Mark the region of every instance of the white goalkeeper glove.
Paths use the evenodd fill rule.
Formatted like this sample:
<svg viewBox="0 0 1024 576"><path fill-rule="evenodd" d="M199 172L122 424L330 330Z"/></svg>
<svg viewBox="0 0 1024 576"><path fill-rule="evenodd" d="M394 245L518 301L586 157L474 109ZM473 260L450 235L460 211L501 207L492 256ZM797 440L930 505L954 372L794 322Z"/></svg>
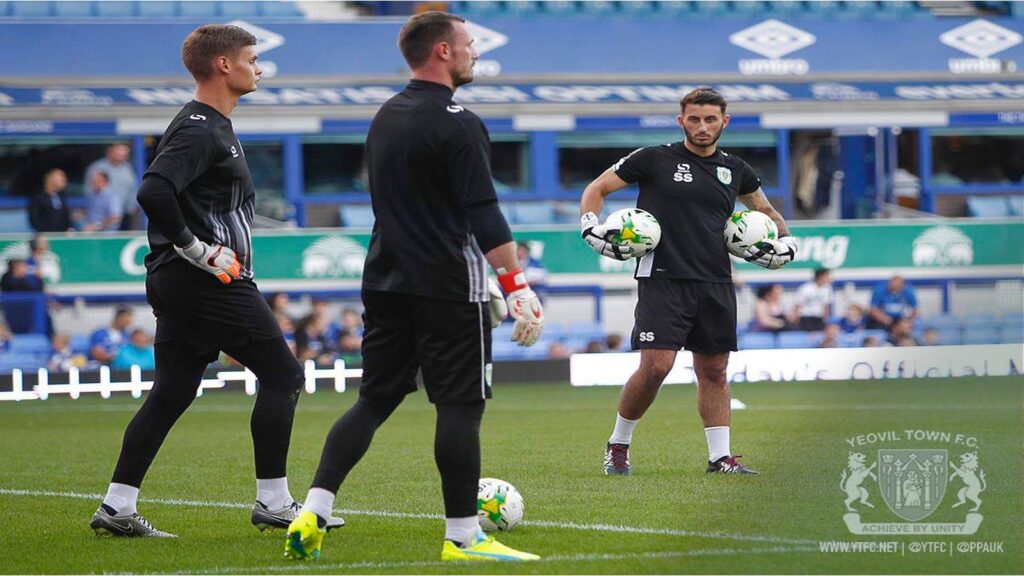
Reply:
<svg viewBox="0 0 1024 576"><path fill-rule="evenodd" d="M507 273L504 268L498 268L498 282L503 290L507 293L507 301L508 313L515 320L511 340L522 346L530 346L537 341L543 330L544 317L541 304L537 296L525 281L525 276L520 268Z"/></svg>
<svg viewBox="0 0 1024 576"><path fill-rule="evenodd" d="M606 239L609 235L621 231L600 223L597 215L591 211L581 216L581 235L583 239L593 251L600 255L620 261L628 260L634 252L632 248L624 244L617 244Z"/></svg>
<svg viewBox="0 0 1024 576"><path fill-rule="evenodd" d="M184 248L174 247L178 254L187 262L217 277L222 284L228 284L241 276L241 266L234 251L228 247L208 244L194 237L192 242Z"/></svg>
<svg viewBox="0 0 1024 576"><path fill-rule="evenodd" d="M795 259L799 244L797 239L792 236L784 236L776 240L765 240L746 250L741 256L747 261L767 269L773 270L783 267Z"/></svg>
<svg viewBox="0 0 1024 576"><path fill-rule="evenodd" d="M492 329L496 328L508 317L509 311L507 304L499 286L494 279L488 278L489 298L488 306Z"/></svg>

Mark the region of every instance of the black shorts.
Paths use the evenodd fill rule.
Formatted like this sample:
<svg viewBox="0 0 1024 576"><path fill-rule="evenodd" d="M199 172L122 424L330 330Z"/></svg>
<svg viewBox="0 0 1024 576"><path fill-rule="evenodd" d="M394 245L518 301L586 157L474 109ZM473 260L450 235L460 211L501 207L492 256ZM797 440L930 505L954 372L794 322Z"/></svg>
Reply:
<svg viewBox="0 0 1024 576"><path fill-rule="evenodd" d="M732 283L713 283L685 280L654 278L639 278L638 283L639 298L635 311L635 325L632 333L631 344L633 349L686 349L693 352L709 354L737 351L736 318L736 297Z"/></svg>
<svg viewBox="0 0 1024 576"><path fill-rule="evenodd" d="M486 303L459 302L399 293L363 289L362 294L364 309L364 332L362 344L363 374L360 394L372 397L401 397L416 390L416 373L421 370L429 401L436 404L465 404L491 397L491 325Z"/></svg>
<svg viewBox="0 0 1024 576"><path fill-rule="evenodd" d="M222 284L216 277L180 259L172 259L146 275L147 299L156 317L155 343L175 341L183 341L210 362L216 359L220 351L238 348L252 342L283 337L278 322L254 282L250 280L236 280L227 285Z"/></svg>

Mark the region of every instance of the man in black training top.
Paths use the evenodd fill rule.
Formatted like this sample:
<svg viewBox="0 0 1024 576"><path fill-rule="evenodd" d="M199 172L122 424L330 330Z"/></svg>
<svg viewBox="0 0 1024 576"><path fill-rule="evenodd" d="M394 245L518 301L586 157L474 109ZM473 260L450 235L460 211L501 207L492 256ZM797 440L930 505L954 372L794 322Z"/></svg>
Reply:
<svg viewBox="0 0 1024 576"><path fill-rule="evenodd" d="M296 517L299 506L290 496L286 474L286 464L295 405L304 381L303 371L287 346L275 319L253 281L251 232L255 197L251 178L242 147L228 118L241 96L256 90L262 71L256 62L255 37L237 26L205 25L193 31L182 43L183 62L197 82L196 98L182 109L166 129L139 190L137 199L149 218L146 293L156 317L156 372L152 391L125 431L122 448L108 491L89 524L98 534L120 536L174 537L154 527L136 511L139 486L171 427L193 401L207 366L222 350L253 371L260 381L251 422L258 496L252 512L251 522L261 529L287 526ZM333 519L331 528L344 522Z"/></svg>
<svg viewBox="0 0 1024 576"><path fill-rule="evenodd" d="M435 405L437 414L434 455L441 478L446 528L442 560L535 560L537 556L513 550L484 535L479 528L476 503L480 469L479 432L486 398L490 397L490 328L488 262L495 270L515 323L512 339L525 346L535 343L543 327L542 306L519 268L511 232L500 210L491 178L489 136L480 118L453 101L454 88L472 81L476 53L463 19L435 11L413 16L400 31L399 46L413 73L410 84L382 106L371 124L365 147L375 222L363 276L362 297L365 309L365 330L362 348L364 377L357 402L331 427L318 469L299 518L289 527L285 553L299 560L319 558L325 525L341 483L367 450L375 432L410 392L416 391L416 371L421 371L428 399ZM504 316L504 302L500 292L490 298L495 317Z"/></svg>
<svg viewBox="0 0 1024 576"><path fill-rule="evenodd" d="M739 463L730 448L730 389L725 375L730 352L737 349L735 295L727 246L722 233L738 197L748 208L768 214L779 228L780 237L738 256L772 270L790 263L798 247L782 217L774 210L763 193L760 181L746 162L717 148L717 141L729 122L725 99L711 88L699 88L683 97L678 122L685 135L684 141L634 150L585 188L581 201L581 225L584 241L599 254L621 260L629 258L630 248L606 240L607 227L599 223L596 214L600 213L606 196L635 182L639 187L637 207L652 213L662 226L662 238L656 249L638 260L635 276L639 284L631 348L641 350L640 367L628 380L621 394L615 428L606 446L604 472L610 475L630 475L629 448L634 427L655 399L662 382L672 368L678 349L691 350L697 382L699 412L703 421L709 452L708 473L756 473Z"/></svg>

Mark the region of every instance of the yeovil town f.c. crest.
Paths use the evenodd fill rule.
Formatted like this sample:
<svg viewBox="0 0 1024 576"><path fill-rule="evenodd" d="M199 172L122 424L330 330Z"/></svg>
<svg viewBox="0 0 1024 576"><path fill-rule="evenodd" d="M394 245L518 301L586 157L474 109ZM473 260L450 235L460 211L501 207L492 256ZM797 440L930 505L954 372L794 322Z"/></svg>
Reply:
<svg viewBox="0 0 1024 576"><path fill-rule="evenodd" d="M947 449L880 449L877 453L877 460L868 467L865 453L849 452L846 467L841 474L840 487L846 494L844 520L850 532L856 534L948 534L965 535L975 533L982 520L980 495L987 487L984 471L979 468L977 450L961 454L959 465L950 461ZM964 485L957 491L957 501L948 507L954 509L964 505L973 505L967 512L963 523L917 523L936 511L942 503L947 487L955 478ZM877 480L877 492L890 510L908 523L861 523L860 511L877 508L870 500L875 496L866 484L868 479Z"/></svg>
<svg viewBox="0 0 1024 576"><path fill-rule="evenodd" d="M731 184L732 180L732 174L730 168L718 166L717 169L717 177L723 184L727 185Z"/></svg>

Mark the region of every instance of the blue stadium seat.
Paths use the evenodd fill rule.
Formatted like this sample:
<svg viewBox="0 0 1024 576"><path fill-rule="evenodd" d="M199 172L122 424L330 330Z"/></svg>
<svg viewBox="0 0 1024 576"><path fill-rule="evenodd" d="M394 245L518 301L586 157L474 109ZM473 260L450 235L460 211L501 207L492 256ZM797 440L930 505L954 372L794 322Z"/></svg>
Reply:
<svg viewBox="0 0 1024 576"><path fill-rule="evenodd" d="M1005 312L1000 318L1000 324L1004 326L1013 325L1017 325L1024 326L1024 311Z"/></svg>
<svg viewBox="0 0 1024 576"><path fill-rule="evenodd" d="M537 2L528 0L522 1L505 2L504 14L513 17L525 17L527 18L535 16L542 12L541 2Z"/></svg>
<svg viewBox="0 0 1024 576"><path fill-rule="evenodd" d="M179 3L168 0L143 0L138 3L138 12L141 17L150 18L162 18L175 17L179 15Z"/></svg>
<svg viewBox="0 0 1024 576"><path fill-rule="evenodd" d="M886 330L878 329L864 329L859 334L860 340L859 344L863 345L863 340L869 337L873 337L881 343L888 341L888 334Z"/></svg>
<svg viewBox="0 0 1024 576"><path fill-rule="evenodd" d="M345 227L372 227L375 221L371 205L343 205L340 209L340 215L341 225Z"/></svg>
<svg viewBox="0 0 1024 576"><path fill-rule="evenodd" d="M10 353L0 354L0 373L5 374L10 374L13 369L20 369L24 371L35 371L46 363L34 355Z"/></svg>
<svg viewBox="0 0 1024 576"><path fill-rule="evenodd" d="M939 314L928 319L926 323L927 326L941 330L954 328L958 330L962 327L962 322L960 318L953 314Z"/></svg>
<svg viewBox="0 0 1024 576"><path fill-rule="evenodd" d="M839 347L845 348L860 347L862 340L862 335L858 333L844 333L839 334L838 341Z"/></svg>
<svg viewBox="0 0 1024 576"><path fill-rule="evenodd" d="M806 3L805 13L809 16L819 18L836 18L841 14L842 10L840 3L833 0L819 0Z"/></svg>
<svg viewBox="0 0 1024 576"><path fill-rule="evenodd" d="M492 359L496 361L517 360L525 358L525 348L505 339L498 339L494 338L492 344Z"/></svg>
<svg viewBox="0 0 1024 576"><path fill-rule="evenodd" d="M908 18L916 16L921 12L917 8L916 3L909 0L888 0L879 3L879 9L875 16L881 18Z"/></svg>
<svg viewBox="0 0 1024 576"><path fill-rule="evenodd" d="M204 1L190 2L180 2L178 7L179 13L182 17L195 18L203 18L218 17L220 9L219 3L210 1Z"/></svg>
<svg viewBox="0 0 1024 576"><path fill-rule="evenodd" d="M820 342L820 338L813 333L802 331L794 331L790 332L782 332L778 334L777 343L778 348L783 349L791 349L816 348Z"/></svg>
<svg viewBox="0 0 1024 576"><path fill-rule="evenodd" d="M86 1L58 0L53 3L53 11L55 16L61 18L90 18L94 16L94 2Z"/></svg>
<svg viewBox="0 0 1024 576"><path fill-rule="evenodd" d="M785 18L790 17L798 17L804 15L804 8L802 2L795 0L779 0L766 2L768 10L773 16Z"/></svg>
<svg viewBox="0 0 1024 576"><path fill-rule="evenodd" d="M0 17L6 17L10 16L11 6L11 2L7 0L0 0Z"/></svg>
<svg viewBox="0 0 1024 576"><path fill-rule="evenodd" d="M578 10L577 2L565 0L551 0L543 3L543 6L545 14L553 16L571 16L576 14Z"/></svg>
<svg viewBox="0 0 1024 576"><path fill-rule="evenodd" d="M573 339L582 340L604 340L605 336L605 332L603 328L600 324L593 322L579 322L571 324L569 331Z"/></svg>
<svg viewBox="0 0 1024 576"><path fill-rule="evenodd" d="M501 2L485 0L479 1L467 1L459 2L456 9L459 13L471 16L485 16L499 14L503 11L504 7Z"/></svg>
<svg viewBox="0 0 1024 576"><path fill-rule="evenodd" d="M963 343L963 338L961 330L958 328L946 328L942 329L939 329L938 342L937 340L938 345L959 345Z"/></svg>
<svg viewBox="0 0 1024 576"><path fill-rule="evenodd" d="M29 223L27 212L26 210L0 210L0 230L6 233L31 233L32 229Z"/></svg>
<svg viewBox="0 0 1024 576"><path fill-rule="evenodd" d="M263 16L262 3L250 0L232 0L230 1L224 1L219 3L222 17L229 18L255 18Z"/></svg>
<svg viewBox="0 0 1024 576"><path fill-rule="evenodd" d="M1024 325L1020 324L1003 324L1000 331L1001 341L1005 343L1024 343Z"/></svg>
<svg viewBox="0 0 1024 576"><path fill-rule="evenodd" d="M1005 197L999 196L968 196L967 201L968 215L975 217L1005 217L1010 215L1010 207Z"/></svg>
<svg viewBox="0 0 1024 576"><path fill-rule="evenodd" d="M519 224L550 224L555 222L554 206L549 202L520 202L515 204L516 222Z"/></svg>
<svg viewBox="0 0 1024 576"><path fill-rule="evenodd" d="M70 346L73 353L78 353L87 354L89 349L90 341L89 335L85 334L73 334L71 338Z"/></svg>
<svg viewBox="0 0 1024 576"><path fill-rule="evenodd" d="M733 15L737 17L755 19L759 18L767 14L768 10L766 5L771 3L754 0L739 0L730 2Z"/></svg>
<svg viewBox="0 0 1024 576"><path fill-rule="evenodd" d="M617 8L616 3L608 0L589 0L578 3L580 14L591 16L607 16L617 13Z"/></svg>
<svg viewBox="0 0 1024 576"><path fill-rule="evenodd" d="M264 17L279 17L300 18L304 16L303 12L301 11L296 3L290 0L266 0L262 2L262 9Z"/></svg>
<svg viewBox="0 0 1024 576"><path fill-rule="evenodd" d="M965 329L963 335L963 344L993 344L998 343L1002 340L999 331L995 325L987 326L972 326Z"/></svg>
<svg viewBox="0 0 1024 576"><path fill-rule="evenodd" d="M634 208L636 205L636 199L619 199L617 200L609 200L605 202L603 216L606 216L618 210L629 208Z"/></svg>
<svg viewBox="0 0 1024 576"><path fill-rule="evenodd" d="M972 313L964 316L964 327L969 328L979 326L993 326L997 324L995 316L987 313Z"/></svg>
<svg viewBox="0 0 1024 576"><path fill-rule="evenodd" d="M718 0L707 0L705 1L696 1L691 3L691 14L693 18L702 19L728 17L731 8L727 2Z"/></svg>
<svg viewBox="0 0 1024 576"><path fill-rule="evenodd" d="M658 2L652 2L644 0L638 0L636 1L630 1L620 2L619 7L619 11L623 16L638 17L653 16L655 13L655 6Z"/></svg>
<svg viewBox="0 0 1024 576"><path fill-rule="evenodd" d="M51 346L49 340L45 335L39 334L18 334L13 337L10 344L10 353L27 355L44 356L48 357L51 350Z"/></svg>
<svg viewBox="0 0 1024 576"><path fill-rule="evenodd" d="M845 0L842 4L842 15L847 18L852 19L869 19L874 17L879 10L878 3L870 0Z"/></svg>
<svg viewBox="0 0 1024 576"><path fill-rule="evenodd" d="M560 323L549 323L545 322L543 329L542 338L553 340L562 340L568 337L570 333L568 327Z"/></svg>
<svg viewBox="0 0 1024 576"><path fill-rule="evenodd" d="M102 0L95 3L96 9L96 16L104 18L127 18L137 16L138 2L131 1L111 0Z"/></svg>
<svg viewBox="0 0 1024 576"><path fill-rule="evenodd" d="M1007 201L1009 208L1010 214L1016 216L1024 216L1024 195L1012 195L1007 197Z"/></svg>
<svg viewBox="0 0 1024 576"><path fill-rule="evenodd" d="M12 16L17 17L31 18L48 17L52 16L52 3L47 1L41 2L22 0L13 0L10 7Z"/></svg>
<svg viewBox="0 0 1024 576"><path fill-rule="evenodd" d="M514 323L510 321L506 321L492 330L492 342L505 341L509 341L513 332Z"/></svg>
<svg viewBox="0 0 1024 576"><path fill-rule="evenodd" d="M692 10L692 6L689 2L682 0L667 0L662 2L656 2L658 15L672 17L689 15Z"/></svg>
<svg viewBox="0 0 1024 576"><path fill-rule="evenodd" d="M740 335L738 345L738 349L774 349L776 346L776 338L775 334L767 332L745 332Z"/></svg>

